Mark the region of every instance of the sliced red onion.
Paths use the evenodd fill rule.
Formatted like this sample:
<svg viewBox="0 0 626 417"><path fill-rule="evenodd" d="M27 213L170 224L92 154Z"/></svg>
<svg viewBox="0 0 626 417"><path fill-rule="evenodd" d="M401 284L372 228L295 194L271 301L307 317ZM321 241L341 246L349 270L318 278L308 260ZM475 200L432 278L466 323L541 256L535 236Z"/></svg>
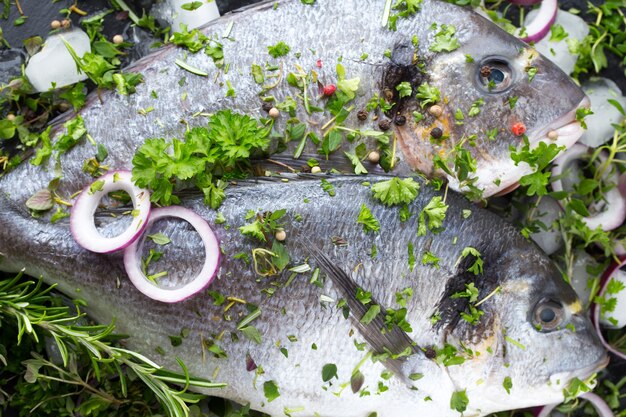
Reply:
<svg viewBox="0 0 626 417"><path fill-rule="evenodd" d="M73 205L70 217L70 231L77 243L84 248L93 252L102 253L111 253L125 248L137 239L145 228L150 211L150 194L148 190L137 187L131 180L132 174L128 171L114 171L106 174L84 189ZM133 205L133 219L129 227L120 235L113 237L105 237L100 234L95 225L94 214L103 197L112 191L125 191L131 198Z"/></svg>
<svg viewBox="0 0 626 417"><path fill-rule="evenodd" d="M590 392L588 392L581 395L580 397L590 402L597 412L600 417L615 417L612 411L606 402L602 398L595 394Z"/></svg>
<svg viewBox="0 0 626 417"><path fill-rule="evenodd" d="M606 402L602 398L595 394L590 392L586 392L588 393L581 394L580 397L590 402L600 417L615 417L612 411ZM540 409L538 413L534 413L536 417L548 417L551 413L559 404L552 404L544 406Z"/></svg>
<svg viewBox="0 0 626 417"><path fill-rule="evenodd" d="M520 39L526 42L537 42L544 38L549 31L556 18L558 9L557 0L543 0L537 14L531 22L525 25L525 36Z"/></svg>
<svg viewBox="0 0 626 417"><path fill-rule="evenodd" d="M594 230L599 226L605 231L610 231L620 226L626 218L626 184L613 172L608 180L619 185L609 190L605 195L605 201L600 207L596 207L598 210L596 214L583 218L583 222L591 229ZM551 186L554 191L563 191L564 189L562 176L565 169L577 160L588 153L589 148L580 144L575 144L553 162L552 176L559 179L552 182ZM566 177L575 183L578 179L576 173ZM598 158L604 163L606 160L606 154L600 153ZM621 191L625 191L624 195Z"/></svg>
<svg viewBox="0 0 626 417"><path fill-rule="evenodd" d="M194 227L202 239L205 249L205 261L201 271L193 280L181 287L172 289L163 288L150 281L142 271L140 255L145 238L140 239L127 247L124 253L124 263L126 271L131 281L139 291L152 299L168 303L178 302L186 299L200 291L210 284L214 277L219 263L220 250L218 242L212 230L205 220L193 211L179 206L169 206L171 207L156 208L152 212L146 228L157 220L166 217L173 217L183 219Z"/></svg>
<svg viewBox="0 0 626 417"><path fill-rule="evenodd" d="M626 354L611 346L605 339L602 333L600 325L600 319L601 313L599 304L594 304L592 307L592 320L597 333L603 345L612 353L621 358L626 360ZM615 263L610 266L605 273L601 281L601 288L598 294L598 297L603 297L606 291L606 289L613 276L614 272L625 265L626 265L626 258L622 258L620 263Z"/></svg>
<svg viewBox="0 0 626 417"><path fill-rule="evenodd" d="M552 404L546 405L540 408L539 411L534 413L535 417L546 417L550 416L550 413L560 404L558 403L554 404Z"/></svg>
<svg viewBox="0 0 626 417"><path fill-rule="evenodd" d="M552 178L560 178L551 182L551 186L554 191L563 191L563 186L561 177L565 168L569 166L573 162L579 160L583 155L587 154L588 149L586 146L576 143L569 148L553 161ZM577 181L576 177L573 181Z"/></svg>

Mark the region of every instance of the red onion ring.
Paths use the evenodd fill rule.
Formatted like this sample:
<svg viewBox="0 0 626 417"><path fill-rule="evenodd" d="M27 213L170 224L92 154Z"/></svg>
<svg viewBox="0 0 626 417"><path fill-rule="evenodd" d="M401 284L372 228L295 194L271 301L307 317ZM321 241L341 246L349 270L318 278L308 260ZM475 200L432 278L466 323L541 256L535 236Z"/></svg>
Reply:
<svg viewBox="0 0 626 417"><path fill-rule="evenodd" d="M124 265L129 278L138 290L152 299L168 303L178 302L186 299L202 290L212 282L219 264L220 251L218 242L212 230L205 220L193 211L179 206L171 206L169 207L157 208L153 210L146 226L147 228L157 220L166 217L175 217L185 220L194 227L202 239L205 249L205 260L202 270L192 281L179 288L169 289L159 287L148 279L140 268L141 260L138 255L142 249L145 238L139 239L126 248L124 254Z"/></svg>
<svg viewBox="0 0 626 417"><path fill-rule="evenodd" d="M626 354L611 346L605 339L602 333L600 325L600 304L593 304L591 309L592 315L592 321L599 337L603 345L612 353L621 358L626 360ZM620 260L620 263L613 263L605 272L601 280L601 288L598 294L599 298L603 296L614 272L626 264L626 256Z"/></svg>
<svg viewBox="0 0 626 417"><path fill-rule="evenodd" d="M621 226L626 218L626 186L625 180L620 179L613 173L609 179L610 181L618 184L618 186L611 189L605 194L606 202L604 209L594 215L583 218L583 222L591 229L593 230L600 226L605 231L609 231ZM588 153L589 148L581 144L575 144L554 161L552 172L552 177L560 177L567 166L572 162L579 159ZM561 179L557 179L551 183L553 191L563 191L563 185ZM600 152L599 157L602 162L606 161L606 156Z"/></svg>
<svg viewBox="0 0 626 417"><path fill-rule="evenodd" d="M150 194L148 190L137 187L131 180L132 175L130 171L116 171L107 173L85 188L75 202L72 208L70 216L70 231L76 242L85 249L98 253L111 253L125 248L136 240L144 230L150 213ZM126 191L129 195L133 204L133 209L136 213L131 224L124 232L117 236L109 238L102 236L95 227L94 215L101 199L110 192L119 190ZM103 182L99 190L94 191L90 188L99 181Z"/></svg>
<svg viewBox="0 0 626 417"><path fill-rule="evenodd" d="M595 394L590 392L586 392L588 393L581 394L580 397L590 402L597 412L600 417L614 417L612 411L606 402L602 398ZM534 415L537 417L548 417L550 414L559 404L551 404L545 406L541 408L539 412Z"/></svg>
<svg viewBox="0 0 626 417"><path fill-rule="evenodd" d="M551 25L553 24L557 16L558 8L557 0L543 0L536 16L530 23L525 26L526 35L520 39L528 43L533 42L537 42L544 38L550 30Z"/></svg>

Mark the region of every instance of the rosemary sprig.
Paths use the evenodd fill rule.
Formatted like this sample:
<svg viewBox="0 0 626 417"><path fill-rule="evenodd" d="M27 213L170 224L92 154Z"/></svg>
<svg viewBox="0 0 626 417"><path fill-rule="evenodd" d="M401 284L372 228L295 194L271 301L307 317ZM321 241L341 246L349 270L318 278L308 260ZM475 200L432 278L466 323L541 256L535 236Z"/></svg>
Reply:
<svg viewBox="0 0 626 417"><path fill-rule="evenodd" d="M91 362L92 378L102 383L103 367L110 373L112 368L119 379L122 396L127 397L128 378L141 380L153 393L170 417L187 417L189 413L188 405L198 401L204 396L186 391L190 387L214 389L226 386L222 383L214 383L204 379L191 377L185 365L180 359L176 359L182 370L182 374L166 370L142 354L114 345L120 337L113 334L115 327L113 323L109 325L78 325L78 320L84 320L84 315L79 309L75 315L67 306L59 306L55 297L50 293L54 286L44 288L41 281L23 281L21 271L16 277L0 281L0 324L4 324L8 320L14 320L17 327L18 345L22 342L24 335L30 336L35 342L39 342L41 333L53 339L60 353L63 367L33 352L33 359L24 362L27 368L26 377L28 382L35 382L39 379L66 383L78 386L105 401L112 404L120 404L125 401L93 387L76 372L75 355L86 354Z"/></svg>

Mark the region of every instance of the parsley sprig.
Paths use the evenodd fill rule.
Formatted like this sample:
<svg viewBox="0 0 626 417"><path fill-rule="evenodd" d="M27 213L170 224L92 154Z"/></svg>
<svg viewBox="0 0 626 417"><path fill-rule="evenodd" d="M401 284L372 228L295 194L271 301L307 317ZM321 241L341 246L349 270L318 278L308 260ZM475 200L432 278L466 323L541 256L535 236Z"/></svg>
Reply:
<svg viewBox="0 0 626 417"><path fill-rule="evenodd" d="M147 187L152 191L151 200L163 205L177 204L180 200L174 193L192 184L201 189L205 197L205 203L215 209L220 206L225 194L226 183L220 179L226 176L241 176L246 174L247 160L253 154L267 148L269 144L268 129L260 125L258 121L246 115L235 113L229 110L223 110L211 116L207 127L196 127L186 132L184 141L174 138L170 141L163 138L154 138L146 140L133 157L133 180L139 187Z"/></svg>

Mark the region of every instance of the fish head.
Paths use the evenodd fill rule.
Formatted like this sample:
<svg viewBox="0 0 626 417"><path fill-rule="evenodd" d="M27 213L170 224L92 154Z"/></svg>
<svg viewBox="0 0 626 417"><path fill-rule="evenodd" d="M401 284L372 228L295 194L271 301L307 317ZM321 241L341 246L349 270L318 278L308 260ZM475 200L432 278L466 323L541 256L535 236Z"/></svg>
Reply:
<svg viewBox="0 0 626 417"><path fill-rule="evenodd" d="M473 350L480 353L475 360L467 361L473 375L478 375L480 384L467 380L468 370L451 370L455 384L467 386L468 397L476 399L472 407L486 413L560 402L564 400L566 389L570 395L576 395L574 382L578 380L594 385L594 374L608 365L608 356L575 292L563 279L561 274L553 263L542 254L538 248L520 244L519 249L513 246L500 257L495 265L485 266L484 274L500 274L497 290L489 306L487 301L482 307L485 311L485 316L490 316L490 337L483 340L482 345L488 344L491 349L480 351L475 343Z"/></svg>
<svg viewBox="0 0 626 417"><path fill-rule="evenodd" d="M533 168L524 162L517 164L511 159L511 150L519 150L526 144L531 150L541 143L567 148L578 140L584 131L576 118L578 108L589 107L589 100L581 89L561 70L532 47L511 35L476 13L460 13L456 11L444 20L454 28L459 47L449 52L431 50L437 33L442 31L442 25L434 26L428 39L420 39L420 48L410 60L403 44L396 46L384 83L397 83L399 69L405 68L405 76L412 82L414 95L402 99L396 94L397 110L408 122L395 128L405 160L411 167L427 174L447 177L451 187L458 191L477 191L479 196L486 197L516 188L521 177L533 172ZM419 88L425 84L440 91L440 99L434 104L421 99ZM407 71L412 66L420 70Z"/></svg>

